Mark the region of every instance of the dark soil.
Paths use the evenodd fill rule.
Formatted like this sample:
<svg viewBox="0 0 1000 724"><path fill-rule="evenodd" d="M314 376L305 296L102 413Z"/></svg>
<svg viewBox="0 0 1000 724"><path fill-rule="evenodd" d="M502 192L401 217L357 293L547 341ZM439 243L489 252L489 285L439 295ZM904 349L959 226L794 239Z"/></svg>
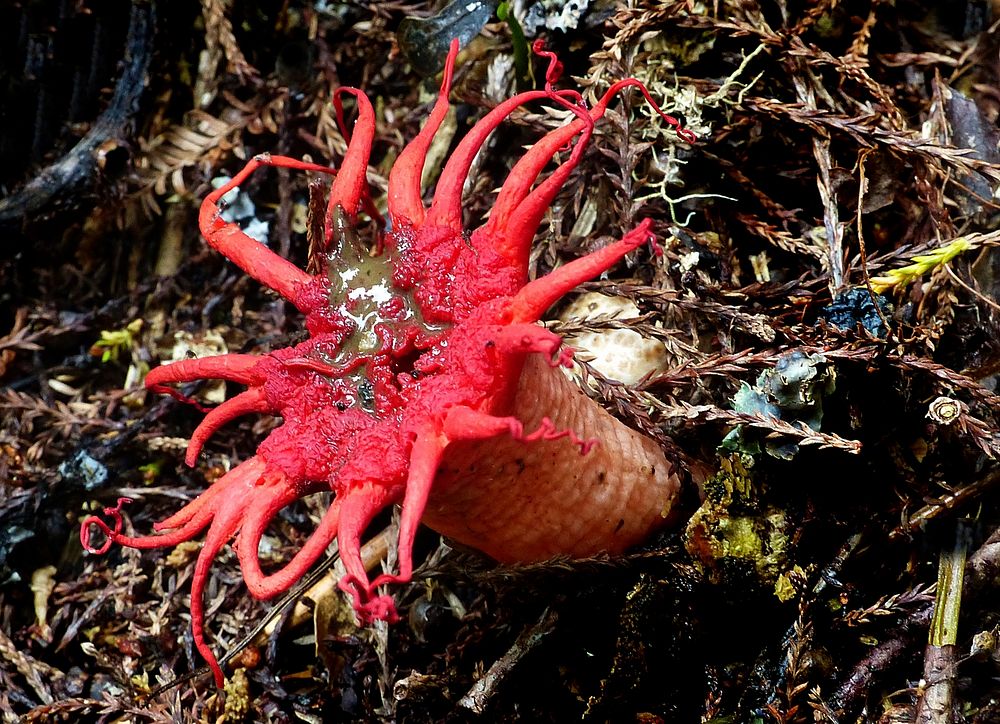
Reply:
<svg viewBox="0 0 1000 724"><path fill-rule="evenodd" d="M0 548L0 711L5 721L431 721L998 722L1000 551L1000 436L997 393L1000 266L998 5L985 0L938 3L909 0L525 2L519 23L498 20L494 3L301 2L36 1L0 8ZM144 372L177 356L277 350L304 336L298 312L203 244L196 213L214 178L235 174L254 153L271 152L338 164L345 145L328 99L342 85L364 88L376 107L377 133L369 178L374 205L384 210L387 172L430 110L448 40L463 38L454 91L456 139L498 101L542 82L544 64L527 47L540 36L566 65L560 88L579 88L590 101L619 78L636 77L699 138L687 145L634 95L615 103L537 235L531 273L541 275L651 218L664 256L643 251L588 288L635 301L642 317L556 323L562 335L622 327L663 341L667 365L636 385L618 384L589 369L590 393L623 421L659 440L687 471L681 521L627 556L504 567L421 531L414 583L393 589L403 620L398 625L358 628L336 589L298 590L272 603L252 600L229 549L215 565L205 598L212 646L226 662L227 689L217 692L191 642L188 596L197 543L144 552L114 546L104 555L84 554L79 534L82 519L127 496L125 526L142 535L255 449L276 422L247 416L216 434L194 469L183 465L184 447L202 415L195 407L142 389ZM251 219L268 223L270 248L305 267L308 262L308 178L293 172L267 170L243 185ZM564 121L533 105L501 127L475 165L465 194L467 223L482 219L521 149ZM275 561L287 559L307 537L328 502L317 495L284 511L265 539ZM211 405L238 390L205 383L182 390Z"/></svg>

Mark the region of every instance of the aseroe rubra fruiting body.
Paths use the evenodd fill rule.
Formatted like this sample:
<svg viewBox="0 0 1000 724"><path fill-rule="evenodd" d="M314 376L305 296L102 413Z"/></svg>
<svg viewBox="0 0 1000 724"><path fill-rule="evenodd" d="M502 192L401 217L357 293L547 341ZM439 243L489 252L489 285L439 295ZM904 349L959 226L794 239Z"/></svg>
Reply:
<svg viewBox="0 0 1000 724"><path fill-rule="evenodd" d="M150 371L145 384L152 389L208 377L244 384L248 389L210 411L192 436L186 461L193 466L204 443L222 424L247 413L279 414L283 421L249 457L178 512L154 526L158 536L124 536L119 508L106 509L111 525L94 516L82 522L82 545L99 553L116 543L137 548L173 546L209 528L195 566L191 595L192 627L196 644L222 685L222 672L204 637L202 595L212 560L233 536L244 580L253 596L266 599L290 588L336 539L347 573L339 585L352 596L360 620L395 619L392 599L375 591L381 584L411 579L412 545L420 521L501 561L539 560L558 554L581 556L603 551L617 552L640 541L664 520L679 487L677 474L656 443L622 424L589 399L556 368L571 358L558 336L535 323L566 291L610 268L627 253L652 239L648 219L618 241L529 282L527 270L531 242L542 216L579 161L595 125L614 96L626 87L646 88L633 78L615 83L593 108L587 108L577 92L552 90L560 68L553 55L535 47L550 60L545 89L518 94L486 114L457 145L443 169L431 204L425 208L419 184L430 143L445 115L457 48L453 43L438 100L425 126L398 156L388 180L389 224L379 257L357 249L352 223L366 201L366 171L375 125L373 109L362 91L343 89L357 99L358 117L343 163L331 187L326 221L327 267L314 277L220 219L219 200L263 163L328 174L332 169L284 157L257 156L231 181L205 198L199 224L209 244L304 313L309 340L265 355L235 354L174 362ZM500 190L488 220L469 234L463 230L461 195L474 156L497 125L522 104L545 98L573 111L576 119L542 137L516 164ZM313 535L282 569L265 574L257 554L264 528L282 508L302 497L326 489L335 495ZM398 573L369 579L360 557L361 537L374 515L393 503L402 503L398 548ZM576 138L568 158L537 184L545 165ZM108 538L98 549L90 543L92 526Z"/></svg>

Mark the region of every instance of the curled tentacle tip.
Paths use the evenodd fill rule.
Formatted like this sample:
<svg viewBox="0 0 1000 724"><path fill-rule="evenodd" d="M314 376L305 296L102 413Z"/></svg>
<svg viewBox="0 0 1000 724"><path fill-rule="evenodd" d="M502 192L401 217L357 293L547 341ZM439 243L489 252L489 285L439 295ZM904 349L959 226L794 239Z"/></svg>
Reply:
<svg viewBox="0 0 1000 724"><path fill-rule="evenodd" d="M564 66L555 53L546 49L545 43L544 39L539 38L534 41L532 45L532 50L536 55L548 59L549 65L545 74L545 80L547 87L557 82L562 74Z"/></svg>
<svg viewBox="0 0 1000 724"><path fill-rule="evenodd" d="M105 554L114 542L116 536L121 532L122 524L122 507L133 502L131 498L125 497L119 497L114 507L109 506L104 508L103 512L113 520L113 527L97 516L89 516L81 523L80 538L82 547L90 553L99 554ZM105 537L105 541L100 547L96 547L91 544L91 526L96 526Z"/></svg>
<svg viewBox="0 0 1000 724"><path fill-rule="evenodd" d="M684 128L679 126L676 131L677 135L690 144L695 144L698 140L698 136L694 132L687 128Z"/></svg>
<svg viewBox="0 0 1000 724"><path fill-rule="evenodd" d="M655 256L661 256L663 251L657 240L655 235L652 230L653 219L647 218L640 222L638 226L626 235L626 237L634 248L637 248L645 243L649 243Z"/></svg>
<svg viewBox="0 0 1000 724"><path fill-rule="evenodd" d="M80 537L81 545L87 552L100 555L106 553L110 548L113 543L113 534L111 528L102 520L98 517L93 515L88 517L81 522ZM91 527L96 525L105 537L104 543L98 547L91 544Z"/></svg>

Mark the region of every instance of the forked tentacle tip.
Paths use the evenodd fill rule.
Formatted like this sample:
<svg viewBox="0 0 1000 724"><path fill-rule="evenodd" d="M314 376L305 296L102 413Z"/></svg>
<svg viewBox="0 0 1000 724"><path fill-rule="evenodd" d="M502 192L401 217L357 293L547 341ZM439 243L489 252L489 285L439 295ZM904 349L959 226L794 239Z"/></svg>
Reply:
<svg viewBox="0 0 1000 724"><path fill-rule="evenodd" d="M393 600L391 596L383 594L371 597L365 602L355 605L355 611L361 624L368 625L378 621L384 621L390 624L397 623L400 619Z"/></svg>
<svg viewBox="0 0 1000 724"><path fill-rule="evenodd" d="M558 429L550 418L544 416L535 431L524 437L524 441L539 440L556 440L566 437L579 448L581 456L586 456L600 441L595 438L582 439L573 429Z"/></svg>
<svg viewBox="0 0 1000 724"><path fill-rule="evenodd" d="M662 254L662 249L657 242L655 234L652 230L653 221L652 218L644 218L637 226L623 236L625 242L634 248L637 248L645 243L649 242L653 250L654 254L658 255Z"/></svg>
<svg viewBox="0 0 1000 724"><path fill-rule="evenodd" d="M557 350L556 354L549 359L548 364L554 368L559 367L572 368L574 364L574 352L573 348L567 346L563 346Z"/></svg>
<svg viewBox="0 0 1000 724"><path fill-rule="evenodd" d="M644 243L649 243L654 256L661 257L664 253L664 249L658 241L655 234L652 229L653 222L651 218L646 218L640 223L632 233L636 234L635 244L636 248Z"/></svg>
<svg viewBox="0 0 1000 724"><path fill-rule="evenodd" d="M400 619L392 597L388 595L373 595L372 593L380 582L384 582L384 577L380 576L375 583L369 583L349 574L338 581L338 588L350 597L354 611L360 625L369 625L376 621L385 621L390 624L398 622ZM395 583L397 577L392 577Z"/></svg>

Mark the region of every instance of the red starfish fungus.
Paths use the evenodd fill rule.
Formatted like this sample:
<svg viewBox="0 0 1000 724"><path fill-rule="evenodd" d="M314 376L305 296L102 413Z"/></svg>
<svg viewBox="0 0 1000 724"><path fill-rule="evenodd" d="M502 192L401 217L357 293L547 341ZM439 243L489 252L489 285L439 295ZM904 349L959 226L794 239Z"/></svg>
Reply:
<svg viewBox="0 0 1000 724"><path fill-rule="evenodd" d="M425 209L419 182L430 143L445 115L458 44L452 44L439 97L425 126L400 154L389 176L388 209L391 225L382 255L373 258L357 246L351 225L366 199L366 169L375 127L373 110L365 94L351 88L360 112L344 161L331 186L326 225L326 270L313 277L219 218L219 200L262 164L325 173L333 169L283 157L260 155L224 186L210 193L201 207L200 226L207 243L304 312L309 340L265 355L234 354L175 362L150 371L146 383L152 390L208 377L244 384L248 389L210 411L192 436L186 459L192 466L206 440L224 423L247 413L278 414L284 419L256 452L178 512L154 526L159 536L123 536L119 508L109 509L114 527L93 516L82 522L83 546L102 553L113 543L139 548L173 546L209 528L195 567L190 597L195 644L222 684L222 672L204 638L202 596L212 559L234 535L243 578L253 596L267 599L293 586L336 537L347 574L339 586L352 595L361 620L396 618L391 598L375 594L381 583L407 581L412 575L412 545L419 521L503 561L536 560L558 554L580 555L621 550L638 542L663 520L678 489L677 474L655 443L618 422L580 392L556 368L570 359L558 336L535 323L566 291L606 270L651 238L649 220L616 242L529 283L526 271L531 241L545 211L580 160L595 124L618 91L635 86L653 103L642 84L632 79L616 82L590 110L576 92L551 89L560 71L554 55L535 48L550 59L545 89L518 94L486 114L457 145L441 174L432 203ZM501 188L488 221L470 234L463 231L461 192L473 158L496 127L520 105L545 98L573 111L576 120L545 135L518 161ZM282 569L269 574L262 571L257 549L266 526L281 509L304 495L330 489L336 495L311 538ZM379 510L401 501L397 573L369 580L360 558L361 536ZM555 153L578 137L569 157L539 184L536 180ZM97 550L89 543L93 525L103 531L107 541ZM690 140L674 118L660 114Z"/></svg>

